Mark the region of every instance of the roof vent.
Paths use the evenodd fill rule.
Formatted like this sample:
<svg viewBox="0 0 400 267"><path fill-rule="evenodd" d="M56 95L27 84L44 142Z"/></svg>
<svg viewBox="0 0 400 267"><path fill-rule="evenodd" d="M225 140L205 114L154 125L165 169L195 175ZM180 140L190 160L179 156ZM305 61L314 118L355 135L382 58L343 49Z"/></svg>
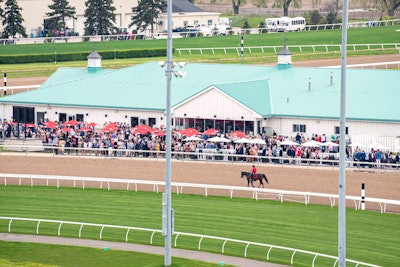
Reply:
<svg viewBox="0 0 400 267"><path fill-rule="evenodd" d="M278 69L286 69L291 67L292 63L292 54L287 47L286 44L285 44L281 50L282 51L278 52L278 64L277 62Z"/></svg>
<svg viewBox="0 0 400 267"><path fill-rule="evenodd" d="M89 72L95 72L102 69L101 61L102 57L97 53L95 49L94 49L91 54L87 57L88 61L88 65L87 68Z"/></svg>

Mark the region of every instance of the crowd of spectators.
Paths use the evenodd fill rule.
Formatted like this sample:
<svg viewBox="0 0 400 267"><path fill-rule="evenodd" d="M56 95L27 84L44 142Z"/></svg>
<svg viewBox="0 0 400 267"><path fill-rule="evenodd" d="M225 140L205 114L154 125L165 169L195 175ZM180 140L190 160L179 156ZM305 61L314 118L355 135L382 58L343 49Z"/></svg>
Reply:
<svg viewBox="0 0 400 267"><path fill-rule="evenodd" d="M103 125L89 124L81 122L67 123L42 121L37 124L11 123L6 120L1 123L0 135L4 138L16 137L25 138L36 138L41 140L45 146L52 147L57 154L74 153L114 156L143 156L147 157L164 156L161 152L166 150L165 129L155 129L145 125L131 127L126 123L107 123ZM187 157L197 158L194 153L206 153L229 154L229 160L238 161L259 161L281 163L301 163L305 160L316 163L320 160L331 160L338 159L339 145L305 146L306 142L313 140L322 143L339 144L337 136L328 136L324 134L313 134L308 138L300 132L291 137L285 137L274 132L270 136L264 133L247 137L247 140L261 140L261 142L237 142L238 136L217 131L212 134L198 131L197 135L199 140L191 140L185 132L177 130L173 130L171 146L173 157L182 157L185 152L192 155ZM354 148L346 147L347 160L363 162L376 162L376 166L381 167L382 162L394 163L399 162L399 155L392 154L388 151L372 150L368 154L359 147ZM229 142L214 142L208 140L215 135L229 139ZM289 145L280 145L285 140L289 140L295 143Z"/></svg>

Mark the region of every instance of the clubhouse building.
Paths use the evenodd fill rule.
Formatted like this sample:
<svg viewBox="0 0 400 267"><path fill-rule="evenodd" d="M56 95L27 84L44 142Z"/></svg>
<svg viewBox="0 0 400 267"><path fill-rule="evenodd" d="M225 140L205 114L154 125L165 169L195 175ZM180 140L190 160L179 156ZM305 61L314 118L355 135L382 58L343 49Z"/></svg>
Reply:
<svg viewBox="0 0 400 267"><path fill-rule="evenodd" d="M276 66L261 66L237 64L221 64L189 63L181 70L186 72L186 76L180 78L172 76L172 121L174 129L181 129L190 127L202 129L215 128L227 133L238 130L254 135L262 133L271 134L275 132L289 137L301 133L308 137L314 134L325 134L329 136L338 136L339 132L341 77L341 70L337 68L291 67L291 55L285 46L278 55L278 62ZM99 127L108 122L124 122L132 126L143 124L158 127L166 124L166 82L165 69L157 62L151 62L116 70L102 69L101 64L101 56L94 52L88 58L88 68L60 68L36 90L0 98L0 117L16 121L35 123L42 120L63 121L73 120L98 123ZM360 142L366 144L379 142L395 150L400 144L400 85L399 81L400 70L347 69L347 78L346 132L349 142ZM173 71L181 71L180 67L176 66Z"/></svg>

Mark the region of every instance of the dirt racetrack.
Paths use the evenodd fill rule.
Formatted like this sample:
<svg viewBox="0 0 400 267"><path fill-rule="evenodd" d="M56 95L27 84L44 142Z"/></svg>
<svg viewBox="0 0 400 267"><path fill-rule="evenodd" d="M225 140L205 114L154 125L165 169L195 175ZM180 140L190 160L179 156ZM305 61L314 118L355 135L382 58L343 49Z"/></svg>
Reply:
<svg viewBox="0 0 400 267"><path fill-rule="evenodd" d="M56 175L131 179L144 180L165 181L165 160L150 158L101 158L97 157L83 158L61 156L51 157L16 155L1 154L0 159L0 173L14 173ZM269 163L259 163L257 172L266 174L269 180L267 188L308 192L313 192L338 194L338 167L331 167L284 165ZM180 161L172 159L172 182L226 185L239 186L247 186L246 180L240 178L240 171L250 171L252 163L245 163L203 162L190 160ZM400 171L375 171L371 169L363 169L359 170L352 168L346 172L346 195L361 196L361 183L365 183L367 197L400 200ZM311 199L311 203L329 204L329 199ZM387 206L389 212L400 212L400 206ZM379 209L379 205L366 203L367 209ZM354 207L354 203L349 202L348 207ZM221 194L221 192L208 192L212 194ZM189 193L186 188L184 192ZM1 177L0 182L4 183Z"/></svg>

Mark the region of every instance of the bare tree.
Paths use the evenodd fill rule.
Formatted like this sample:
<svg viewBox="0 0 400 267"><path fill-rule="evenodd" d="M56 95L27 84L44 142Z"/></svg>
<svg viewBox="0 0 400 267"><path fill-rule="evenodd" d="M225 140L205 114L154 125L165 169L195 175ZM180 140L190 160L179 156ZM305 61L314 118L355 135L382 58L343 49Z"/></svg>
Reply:
<svg viewBox="0 0 400 267"><path fill-rule="evenodd" d="M299 8L301 5L301 0L274 0L273 6L271 7L278 8L283 8L283 16L288 16L289 14L289 8L292 3L292 7L297 8Z"/></svg>
<svg viewBox="0 0 400 267"><path fill-rule="evenodd" d="M246 4L246 0L232 0L232 5L234 14L237 14L235 15L239 14L239 7L245 4Z"/></svg>

